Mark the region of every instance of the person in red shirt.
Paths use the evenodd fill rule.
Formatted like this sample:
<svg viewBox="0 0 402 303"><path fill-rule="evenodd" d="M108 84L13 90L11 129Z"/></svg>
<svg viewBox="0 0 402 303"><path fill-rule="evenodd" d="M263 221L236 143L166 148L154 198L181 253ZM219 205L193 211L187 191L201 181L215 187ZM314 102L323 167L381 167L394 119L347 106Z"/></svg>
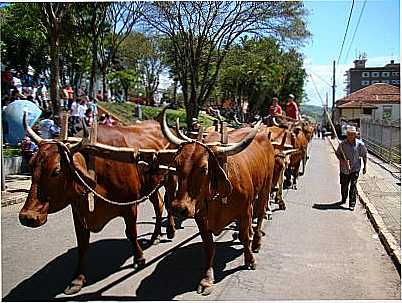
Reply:
<svg viewBox="0 0 402 303"><path fill-rule="evenodd" d="M296 120L299 120L300 116L298 106L296 102L294 100L295 98L293 94L290 94L288 100L288 102L286 106L286 116Z"/></svg>
<svg viewBox="0 0 402 303"><path fill-rule="evenodd" d="M273 116L283 115L282 114L282 109L278 102L279 101L277 97L274 97L273 100L273 104L270 106L269 110L269 114Z"/></svg>

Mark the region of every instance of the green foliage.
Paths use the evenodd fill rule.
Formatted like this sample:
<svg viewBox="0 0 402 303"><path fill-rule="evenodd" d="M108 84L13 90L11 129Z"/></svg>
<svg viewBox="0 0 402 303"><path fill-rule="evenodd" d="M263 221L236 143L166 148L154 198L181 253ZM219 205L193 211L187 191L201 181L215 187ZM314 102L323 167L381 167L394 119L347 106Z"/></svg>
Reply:
<svg viewBox="0 0 402 303"><path fill-rule="evenodd" d="M16 157L21 156L21 150L19 148L15 148L7 147L5 148L3 148L3 157L5 158Z"/></svg>
<svg viewBox="0 0 402 303"><path fill-rule="evenodd" d="M302 99L304 82L306 74L303 68L303 57L293 49L287 50L282 49L277 41L273 38L248 38L247 36L242 38L240 42L231 47L223 63L216 91L222 99L243 100L248 100L250 110L253 112L266 114L269 105L274 96L278 97L282 106L286 106L287 96L291 93L296 96L297 102L301 103Z"/></svg>
<svg viewBox="0 0 402 303"><path fill-rule="evenodd" d="M307 116L312 118L315 121L320 121L323 114L323 108L320 106L310 105L306 104L302 104L300 107L300 111L302 115L307 115Z"/></svg>
<svg viewBox="0 0 402 303"><path fill-rule="evenodd" d="M129 103L131 102L121 103L99 102L99 105L114 114L127 124L133 124L133 115L135 103ZM185 127L186 123L186 113L184 109L175 110L169 109L167 111L167 120L169 125L174 126L176 122L177 116L180 120L180 124ZM161 112L162 108L153 107L149 106L142 106L143 118L144 120L149 119L155 119ZM198 119L200 123L206 127L213 126L213 119L209 116L204 114L200 114Z"/></svg>
<svg viewBox="0 0 402 303"><path fill-rule="evenodd" d="M42 71L47 64L46 56L48 53L47 43L48 43L44 28L40 21L40 11L37 6L32 3L14 3L3 6L0 10L0 20L2 47L1 48L2 62L14 68L25 69L30 65L37 71Z"/></svg>

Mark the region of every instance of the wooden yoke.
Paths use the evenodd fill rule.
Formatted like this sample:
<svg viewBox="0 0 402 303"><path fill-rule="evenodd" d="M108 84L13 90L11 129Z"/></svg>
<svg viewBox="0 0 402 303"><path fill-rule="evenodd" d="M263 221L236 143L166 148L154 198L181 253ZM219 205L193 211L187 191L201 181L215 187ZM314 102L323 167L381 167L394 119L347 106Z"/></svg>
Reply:
<svg viewBox="0 0 402 303"><path fill-rule="evenodd" d="M97 121L97 117L95 114L93 117L93 121L92 126L90 132L90 144L94 144L93 145L97 143L97 128L98 124ZM96 181L95 166L95 161L94 156L89 155L88 158L88 172L91 178L95 179ZM92 212L94 211L94 195L91 191L89 194L88 192L88 203L89 211Z"/></svg>
<svg viewBox="0 0 402 303"><path fill-rule="evenodd" d="M228 144L228 140L227 123L222 121L221 122L221 141L222 145L226 145ZM219 161L222 168L226 175L228 175L227 164L227 156L221 156L223 157L219 157ZM222 198L222 203L226 205L227 203L227 197L223 197L225 198Z"/></svg>

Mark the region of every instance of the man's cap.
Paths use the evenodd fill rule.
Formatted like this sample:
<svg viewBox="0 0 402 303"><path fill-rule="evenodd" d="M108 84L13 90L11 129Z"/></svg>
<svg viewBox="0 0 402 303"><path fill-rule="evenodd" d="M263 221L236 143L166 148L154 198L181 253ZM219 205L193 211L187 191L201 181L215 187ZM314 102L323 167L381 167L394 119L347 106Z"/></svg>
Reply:
<svg viewBox="0 0 402 303"><path fill-rule="evenodd" d="M357 131L355 126L349 126L351 125L347 126L347 133L356 133Z"/></svg>
<svg viewBox="0 0 402 303"><path fill-rule="evenodd" d="M289 98L295 99L295 96L293 94L289 94Z"/></svg>

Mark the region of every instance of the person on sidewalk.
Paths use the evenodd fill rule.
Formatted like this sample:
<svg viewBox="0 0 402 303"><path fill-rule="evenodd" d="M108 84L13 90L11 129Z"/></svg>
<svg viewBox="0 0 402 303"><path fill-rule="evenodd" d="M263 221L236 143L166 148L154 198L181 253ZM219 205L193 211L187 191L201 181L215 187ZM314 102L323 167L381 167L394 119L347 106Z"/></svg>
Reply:
<svg viewBox="0 0 402 303"><path fill-rule="evenodd" d="M356 202L357 189L356 186L361 166L361 162L360 158L363 158L363 174L366 174L367 160L367 149L362 141L356 139L356 128L353 126L348 126L346 134L346 139L341 142L337 148L336 155L340 162L340 177L342 204L346 203L346 200L349 194L349 207L353 212ZM350 183L350 189L348 188Z"/></svg>

